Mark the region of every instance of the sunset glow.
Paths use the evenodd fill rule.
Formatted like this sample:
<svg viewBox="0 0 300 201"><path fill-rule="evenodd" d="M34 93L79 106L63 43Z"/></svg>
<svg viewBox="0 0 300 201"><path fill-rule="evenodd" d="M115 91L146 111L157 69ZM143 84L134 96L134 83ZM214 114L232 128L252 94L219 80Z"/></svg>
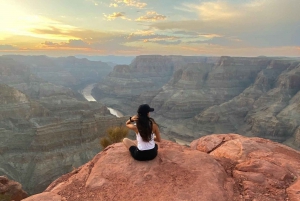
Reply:
<svg viewBox="0 0 300 201"><path fill-rule="evenodd" d="M221 1L215 0L190 0L186 1L174 0L155 1L145 0L67 0L63 1L59 0L44 1L34 0L0 0L0 54L12 53L17 54L44 54L51 56L62 56L78 54L95 55L125 55L158 54L203 55L261 56L300 56L300 28L299 24L300 18L298 11L300 0L248 0L239 2L232 0Z"/></svg>

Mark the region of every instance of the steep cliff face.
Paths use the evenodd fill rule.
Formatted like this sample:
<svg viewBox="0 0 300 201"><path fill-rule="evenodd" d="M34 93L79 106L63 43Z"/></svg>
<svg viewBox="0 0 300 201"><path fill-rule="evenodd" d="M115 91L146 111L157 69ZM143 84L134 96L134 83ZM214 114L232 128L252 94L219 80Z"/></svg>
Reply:
<svg viewBox="0 0 300 201"><path fill-rule="evenodd" d="M42 200L65 201L87 200L91 201L106 200L176 200L209 201L272 200L282 200L299 201L299 183L300 153L286 146L261 138L249 138L234 134L221 134L204 137L193 141L190 148L165 140L159 143L158 155L153 161L136 161L131 157L129 152L121 142L110 146L96 156L88 163L54 181L43 193L31 196L23 201L37 201Z"/></svg>
<svg viewBox="0 0 300 201"><path fill-rule="evenodd" d="M169 82L175 70L180 69L188 63L198 62L209 63L214 63L216 59L215 58L174 56L166 56L152 55L150 56L139 56L129 65L120 65L115 67L113 71L106 77L104 81L99 83L93 90L93 94L95 98L117 109L126 113L135 112L136 105L142 102L150 102L161 90L164 85Z"/></svg>
<svg viewBox="0 0 300 201"><path fill-rule="evenodd" d="M193 129L199 129L208 133L210 133L223 130L229 132L242 132L248 135L264 137L282 142L293 136L299 126L299 100L299 92L300 88L299 79L300 81L299 72L300 67L299 63L291 61L272 61L269 66L258 74L254 83L237 96L229 101L217 106L213 106L205 110L195 117L193 122L197 125Z"/></svg>
<svg viewBox="0 0 300 201"><path fill-rule="evenodd" d="M119 95L128 96L133 95L137 95L145 91L149 91L153 90L158 89L164 85L170 78L173 72L173 64L170 58L160 56L137 56L130 65L121 65L115 66L113 72L110 73L102 83L97 85L96 90L101 93L110 94L113 96Z"/></svg>
<svg viewBox="0 0 300 201"><path fill-rule="evenodd" d="M249 61L244 58L237 58L235 59L227 57L222 57L216 65L212 64L195 63L186 65L184 69L176 72L172 80L168 84L164 86L163 90L155 96L151 103L152 104L159 109L158 114L169 119L178 119L190 118L202 111L204 109L214 105L218 105L231 99L239 94L252 83L255 78L256 74L264 68L266 68L269 60L264 61L258 60Z"/></svg>
<svg viewBox="0 0 300 201"><path fill-rule="evenodd" d="M299 122L299 114L297 101L300 88L299 83L299 61L290 59L259 57L255 58L229 57L225 56L220 58L166 56L172 64L173 74L162 87L158 85L152 89L154 80L149 73L152 68L150 63L165 65L170 64L159 60L147 63L143 61L143 68L132 70L130 66L117 67L110 75L108 81L109 85L100 83L94 93L97 98L128 114L135 113L136 107L142 103L148 103L155 108L154 116L162 127L163 133L172 138L178 138L189 141L201 136L213 133L240 132L250 136L260 136L283 142L287 140L298 146L299 142L297 141ZM134 75L135 71L144 71L144 75L149 78L148 82L140 82L137 77L142 75ZM157 59L154 55L153 60ZM137 60L133 63L136 65Z"/></svg>
<svg viewBox="0 0 300 201"><path fill-rule="evenodd" d="M11 59L2 57L0 60L0 83L0 87L0 175L5 175L10 178L21 183L26 191L31 194L44 190L48 184L61 175L66 173L88 161L100 150L99 138L105 135L108 127L122 125L126 119L119 119L111 115L107 109L103 104L94 102L82 101L78 100L76 93L70 89L40 80L30 73L30 69L22 64Z"/></svg>

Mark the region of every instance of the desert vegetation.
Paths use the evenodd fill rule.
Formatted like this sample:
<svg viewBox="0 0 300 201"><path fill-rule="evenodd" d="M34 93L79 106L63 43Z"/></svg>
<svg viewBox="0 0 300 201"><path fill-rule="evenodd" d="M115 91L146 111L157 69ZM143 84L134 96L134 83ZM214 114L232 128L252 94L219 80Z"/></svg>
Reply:
<svg viewBox="0 0 300 201"><path fill-rule="evenodd" d="M112 144L115 143L121 142L122 139L128 136L129 130L129 129L123 126L119 126L117 127L112 127L108 128L106 132L106 136L100 139L100 145L101 145L103 149Z"/></svg>

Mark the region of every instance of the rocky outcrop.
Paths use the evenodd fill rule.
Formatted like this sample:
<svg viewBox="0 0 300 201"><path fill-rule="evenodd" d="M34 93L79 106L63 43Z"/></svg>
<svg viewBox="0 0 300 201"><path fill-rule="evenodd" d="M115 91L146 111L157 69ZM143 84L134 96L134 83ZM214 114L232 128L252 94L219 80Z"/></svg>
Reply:
<svg viewBox="0 0 300 201"><path fill-rule="evenodd" d="M11 201L11 200L15 201L19 201L29 196L27 194L22 188L22 186L20 183L10 180L6 177L4 176L0 176L0 200L3 201Z"/></svg>
<svg viewBox="0 0 300 201"><path fill-rule="evenodd" d="M159 154L154 160L145 162L135 161L123 144L119 143L110 146L98 154L88 163L54 181L43 193L32 196L23 201L51 200L55 201L98 200L194 200L212 201L265 200L282 200L299 201L299 183L300 153L288 147L260 138L248 138L233 134L227 135L213 135L201 138L193 142L190 148L176 144L172 142L163 140L159 145Z"/></svg>
<svg viewBox="0 0 300 201"><path fill-rule="evenodd" d="M294 150L286 146L261 138L249 138L234 134L223 135L210 135L191 142L191 148L207 153L218 161L225 169L228 175L229 175L233 178L243 200L287 200L296 201L300 200L300 190L299 186L300 182L299 176L300 160L300 152Z"/></svg>

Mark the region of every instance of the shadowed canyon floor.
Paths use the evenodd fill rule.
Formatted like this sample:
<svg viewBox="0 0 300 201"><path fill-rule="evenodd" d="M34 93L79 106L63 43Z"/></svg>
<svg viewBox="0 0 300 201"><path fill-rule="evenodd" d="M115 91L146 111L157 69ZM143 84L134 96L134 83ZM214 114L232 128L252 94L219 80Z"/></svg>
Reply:
<svg viewBox="0 0 300 201"><path fill-rule="evenodd" d="M233 201L238 200L255 201L299 201L300 167L300 153L286 146L262 138L249 138L234 134L221 134L208 136L193 141L190 148L168 141L163 140L159 145L159 154L154 160L146 162L135 161L126 149L123 144L119 143L110 146L98 154L88 163L54 181L43 193L32 196L23 201L30 201L49 200L53 201L100 200L159 200L163 201L170 200Z"/></svg>

